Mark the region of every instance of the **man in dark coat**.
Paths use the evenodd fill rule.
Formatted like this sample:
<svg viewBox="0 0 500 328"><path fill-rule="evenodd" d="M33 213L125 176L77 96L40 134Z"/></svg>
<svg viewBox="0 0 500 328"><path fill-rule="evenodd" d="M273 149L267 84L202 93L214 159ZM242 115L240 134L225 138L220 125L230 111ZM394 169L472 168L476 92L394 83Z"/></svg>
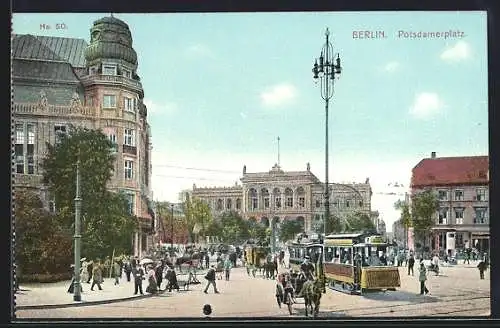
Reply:
<svg viewBox="0 0 500 328"><path fill-rule="evenodd" d="M164 267L163 262L161 262L156 266L155 270L155 274L158 290L161 290L161 285L163 277L163 273Z"/></svg>
<svg viewBox="0 0 500 328"><path fill-rule="evenodd" d="M214 265L212 265L206 275L205 278L208 282L206 288L204 289L204 293L208 293L208 288L209 290L210 285L213 285L215 294L216 293L217 294L220 292L217 290L216 281L216 274Z"/></svg>
<svg viewBox="0 0 500 328"><path fill-rule="evenodd" d="M410 275L410 271L412 276L414 275L414 269L415 259L413 254L410 254L410 256L408 260L408 275Z"/></svg>
<svg viewBox="0 0 500 328"><path fill-rule="evenodd" d="M135 288L134 295L136 295L139 291L141 295L145 294L143 292L142 283L144 275L144 269L139 265L137 265L132 268L132 272L134 277L134 284Z"/></svg>
<svg viewBox="0 0 500 328"><path fill-rule="evenodd" d="M93 261L91 261L87 266L88 278L87 283L90 284L92 278L93 266Z"/></svg>

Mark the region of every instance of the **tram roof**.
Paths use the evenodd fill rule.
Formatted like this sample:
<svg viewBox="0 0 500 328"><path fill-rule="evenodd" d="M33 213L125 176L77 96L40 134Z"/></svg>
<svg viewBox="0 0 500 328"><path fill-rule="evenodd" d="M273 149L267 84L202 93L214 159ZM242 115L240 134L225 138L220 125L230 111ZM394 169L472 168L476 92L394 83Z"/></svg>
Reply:
<svg viewBox="0 0 500 328"><path fill-rule="evenodd" d="M334 234L328 235L324 238L356 238L361 236L365 234L359 233L352 233L350 234Z"/></svg>

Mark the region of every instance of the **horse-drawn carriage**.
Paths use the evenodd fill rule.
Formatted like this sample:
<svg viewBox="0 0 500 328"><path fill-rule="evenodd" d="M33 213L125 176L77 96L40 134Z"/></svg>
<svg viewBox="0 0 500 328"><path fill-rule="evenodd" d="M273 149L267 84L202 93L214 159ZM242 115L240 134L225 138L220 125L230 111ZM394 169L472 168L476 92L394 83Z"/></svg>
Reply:
<svg viewBox="0 0 500 328"><path fill-rule="evenodd" d="M266 265L268 261L268 257L270 254L270 248L268 247L253 245L248 245L245 250L246 254L246 266L247 274L255 277L257 270L262 274L265 273Z"/></svg>
<svg viewBox="0 0 500 328"><path fill-rule="evenodd" d="M324 280L322 260L323 260L323 245L315 243L294 243L289 246L290 260L290 272L284 272L278 275L278 279L276 287L276 297L278 305L286 304L291 315L293 312L293 304L297 303L297 298L304 298L305 310L306 317L310 311L315 318L319 311L319 305L324 286ZM305 268L311 268L306 271Z"/></svg>

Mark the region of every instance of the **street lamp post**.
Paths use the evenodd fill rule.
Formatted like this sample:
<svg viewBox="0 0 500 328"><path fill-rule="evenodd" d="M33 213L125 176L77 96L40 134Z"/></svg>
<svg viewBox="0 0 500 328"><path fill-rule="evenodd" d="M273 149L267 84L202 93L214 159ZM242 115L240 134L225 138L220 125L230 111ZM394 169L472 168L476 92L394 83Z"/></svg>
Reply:
<svg viewBox="0 0 500 328"><path fill-rule="evenodd" d="M328 118L329 100L333 97L335 77L341 73L340 57L338 53L334 53L332 44L329 40L329 31L327 27L325 34L326 41L322 48L320 58L316 59L312 69L314 81L320 80L321 97L325 100L325 196L324 234L326 235L328 220L330 216L329 192L329 169L328 132Z"/></svg>
<svg viewBox="0 0 500 328"><path fill-rule="evenodd" d="M73 297L74 301L81 301L81 289L80 278L81 244L81 217L80 219L81 211L81 202L82 200L80 196L80 171L79 169L80 161L78 158L76 165L76 195L74 200L75 202L75 223L74 246L74 286Z"/></svg>
<svg viewBox="0 0 500 328"><path fill-rule="evenodd" d="M171 206L171 252L173 252L173 239L174 223L174 204L169 205Z"/></svg>

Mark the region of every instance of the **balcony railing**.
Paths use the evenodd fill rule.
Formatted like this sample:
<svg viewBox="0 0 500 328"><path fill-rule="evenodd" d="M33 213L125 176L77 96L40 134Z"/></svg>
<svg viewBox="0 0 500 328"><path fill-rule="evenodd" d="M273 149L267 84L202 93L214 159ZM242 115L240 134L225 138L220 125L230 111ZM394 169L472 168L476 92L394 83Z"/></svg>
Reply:
<svg viewBox="0 0 500 328"><path fill-rule="evenodd" d="M91 107L84 106L74 107L67 105L68 106L54 105L48 105L44 107L36 103L14 103L12 108L14 114L40 115L45 116L82 116L91 117L95 116L95 108Z"/></svg>
<svg viewBox="0 0 500 328"><path fill-rule="evenodd" d="M86 86L92 84L98 83L105 84L112 84L114 85L119 84L125 86L131 87L142 91L142 85L139 81L121 76L117 75L103 75L97 74L99 75L88 75L81 78L82 83Z"/></svg>
<svg viewBox="0 0 500 328"><path fill-rule="evenodd" d="M15 174L14 177L14 184L15 186L36 187L41 186L43 181L43 176L41 175L27 174Z"/></svg>
<svg viewBox="0 0 500 328"><path fill-rule="evenodd" d="M124 143L123 148L123 153L135 155L137 155L137 147L134 146L126 145Z"/></svg>

